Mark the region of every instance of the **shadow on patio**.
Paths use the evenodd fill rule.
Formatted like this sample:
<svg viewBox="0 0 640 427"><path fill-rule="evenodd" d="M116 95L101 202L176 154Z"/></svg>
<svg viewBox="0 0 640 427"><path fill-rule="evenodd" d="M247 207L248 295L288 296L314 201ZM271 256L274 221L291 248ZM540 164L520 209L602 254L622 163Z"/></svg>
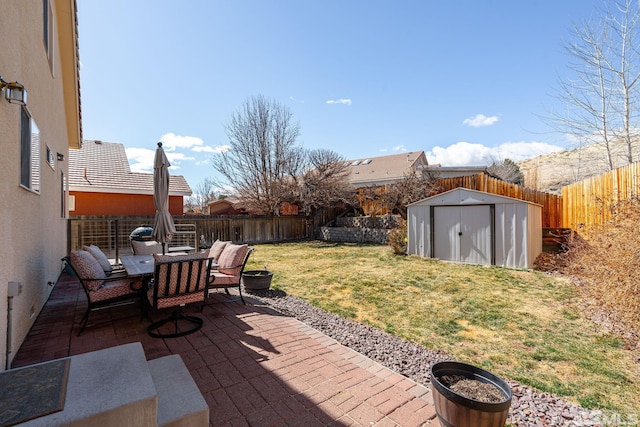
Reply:
<svg viewBox="0 0 640 427"><path fill-rule="evenodd" d="M181 338L161 339L149 337L146 332L148 320L141 320L139 304L135 304L93 312L89 319L91 323L78 338L79 322L86 308L86 298L77 279L63 273L46 304L13 361L13 368L134 342L142 343L147 360L174 354L180 355L208 404L210 411L210 425L295 426L399 425L404 426L438 424L429 389L385 368L293 318L284 316L248 297L246 306L236 302L212 304L196 315L204 319L203 329ZM218 301L225 301L225 297L221 294Z"/></svg>

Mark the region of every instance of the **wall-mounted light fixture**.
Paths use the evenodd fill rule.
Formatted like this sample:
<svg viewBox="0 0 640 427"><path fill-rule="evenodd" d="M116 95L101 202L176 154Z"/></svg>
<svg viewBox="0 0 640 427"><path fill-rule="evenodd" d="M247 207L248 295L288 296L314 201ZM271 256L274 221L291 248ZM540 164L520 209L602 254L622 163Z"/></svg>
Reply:
<svg viewBox="0 0 640 427"><path fill-rule="evenodd" d="M58 152L57 155L57 160L60 161L64 161L65 156L64 155L63 153Z"/></svg>
<svg viewBox="0 0 640 427"><path fill-rule="evenodd" d="M6 82L0 75L0 92L4 89L5 93L5 97L9 103L16 103L21 105L25 105L27 101L27 92L23 85L17 82Z"/></svg>

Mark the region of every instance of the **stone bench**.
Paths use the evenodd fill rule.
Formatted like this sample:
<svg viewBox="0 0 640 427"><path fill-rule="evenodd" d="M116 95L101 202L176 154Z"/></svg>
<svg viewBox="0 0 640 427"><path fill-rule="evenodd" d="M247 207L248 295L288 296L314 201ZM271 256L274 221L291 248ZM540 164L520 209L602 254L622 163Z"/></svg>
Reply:
<svg viewBox="0 0 640 427"><path fill-rule="evenodd" d="M76 426L91 425L122 427L127 426L154 427L158 426L171 427L209 426L209 408L179 355L167 356L147 362L141 343L137 342L70 357L70 362L65 402L63 410L24 422L19 426L53 426L72 425Z"/></svg>
<svg viewBox="0 0 640 427"><path fill-rule="evenodd" d="M157 392L158 398L157 425L161 427L174 427L209 426L209 407L179 355L172 355L149 361L148 366Z"/></svg>

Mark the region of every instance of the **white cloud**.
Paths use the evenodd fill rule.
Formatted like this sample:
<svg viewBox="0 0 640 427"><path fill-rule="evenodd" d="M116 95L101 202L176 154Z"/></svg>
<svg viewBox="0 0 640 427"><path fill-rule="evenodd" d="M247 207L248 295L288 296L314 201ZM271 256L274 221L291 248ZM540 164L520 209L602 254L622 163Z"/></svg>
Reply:
<svg viewBox="0 0 640 427"><path fill-rule="evenodd" d="M202 139L198 137L186 136L180 136L173 133L168 133L161 136L160 140L163 144L163 147L167 152L174 151L179 148L188 149L192 149L195 147L200 147L204 144Z"/></svg>
<svg viewBox="0 0 640 427"><path fill-rule="evenodd" d="M209 146L197 146L192 148L192 151L199 152L212 153L216 154L223 153L229 151L231 147L228 145L220 145L215 147Z"/></svg>
<svg viewBox="0 0 640 427"><path fill-rule="evenodd" d="M338 100L328 100L327 99L326 104L335 104L350 105L352 104L352 100L350 99L340 99Z"/></svg>
<svg viewBox="0 0 640 427"><path fill-rule="evenodd" d="M464 120L463 123L468 126L477 128L480 127L490 126L494 124L499 121L499 116L492 116L488 117L482 114L478 114L474 117L471 117Z"/></svg>
<svg viewBox="0 0 640 427"><path fill-rule="evenodd" d="M465 142L460 142L453 144L448 147L442 147L436 146L426 153L429 164L440 164L443 166L482 166L490 164L495 160L502 160L506 158L517 161L557 151L563 150L563 148L558 146L546 143L533 141L529 142L521 141L523 142L508 142L495 147L488 147L481 144L476 144Z"/></svg>
<svg viewBox="0 0 640 427"><path fill-rule="evenodd" d="M399 145L394 147L393 147L392 151L399 152L406 152L407 150L404 145Z"/></svg>
<svg viewBox="0 0 640 427"><path fill-rule="evenodd" d="M126 148L125 151L128 159L130 163L131 171L134 172L153 172L153 163L155 154L155 150L144 148Z"/></svg>
<svg viewBox="0 0 640 427"><path fill-rule="evenodd" d="M153 173L153 164L155 156L155 149L153 150L145 148L126 148L125 151L130 164L130 168L132 172L136 172ZM185 161L192 161L196 160L195 157L185 155L184 153L178 152L171 152L165 149L165 153L171 165L169 170L177 170L181 168L181 163Z"/></svg>

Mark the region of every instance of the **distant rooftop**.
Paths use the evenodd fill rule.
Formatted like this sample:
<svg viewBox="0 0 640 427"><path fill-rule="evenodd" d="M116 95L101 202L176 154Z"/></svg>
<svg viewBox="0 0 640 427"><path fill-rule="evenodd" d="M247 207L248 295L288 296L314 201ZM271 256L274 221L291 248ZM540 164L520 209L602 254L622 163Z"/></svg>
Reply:
<svg viewBox="0 0 640 427"><path fill-rule="evenodd" d="M95 140L84 140L80 150L69 149L69 190L77 191L111 193L142 194L153 194L153 173L147 173L131 172L124 145L119 143L112 143ZM169 193L173 196L188 196L192 194L191 189L183 176L179 175L170 175Z"/></svg>
<svg viewBox="0 0 640 427"><path fill-rule="evenodd" d="M406 175L427 165L428 163L424 151L411 152L384 156L364 158L349 160L350 181L354 186L381 185L400 180Z"/></svg>

